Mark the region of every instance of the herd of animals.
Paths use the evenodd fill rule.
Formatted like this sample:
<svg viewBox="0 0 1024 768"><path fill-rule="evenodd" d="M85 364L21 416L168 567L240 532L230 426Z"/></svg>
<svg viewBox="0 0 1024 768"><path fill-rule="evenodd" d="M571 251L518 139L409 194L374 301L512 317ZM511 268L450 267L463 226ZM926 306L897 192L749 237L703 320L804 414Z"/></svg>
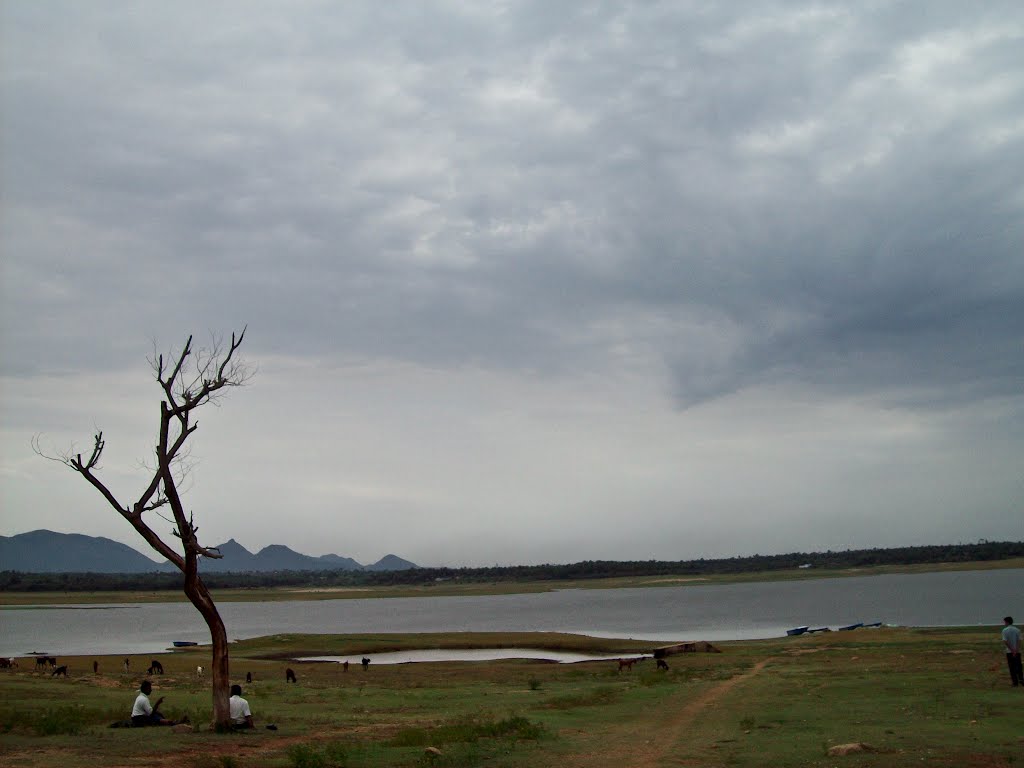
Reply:
<svg viewBox="0 0 1024 768"><path fill-rule="evenodd" d="M58 665L56 656L34 655L36 671L50 671L52 677L68 677L68 665ZM619 672L631 670L634 664L644 661L648 657L643 656L634 658L616 659ZM164 675L164 669L162 663L154 658L146 671L147 676ZM0 669L9 669L18 667L17 659L0 657ZM293 668L285 668L285 675L286 683L298 683L298 678ZM664 671L669 669L667 662L661 658L656 658L657 669ZM130 673L131 662L130 658L125 658L123 663L124 673ZM196 668L196 675L200 678L204 677L205 667L199 664ZM364 671L368 669L371 662L370 658L362 657L361 662ZM99 662L94 660L92 664L94 674L99 674ZM246 684L252 683L253 679L251 672L246 672ZM343 671L347 672L350 665L347 660L342 663Z"/></svg>
<svg viewBox="0 0 1024 768"><path fill-rule="evenodd" d="M62 665L58 666L56 657L38 654L33 654L35 671L51 671L51 677L68 677L68 665ZM165 673L161 661L153 659L145 672L151 676ZM18 660L14 658L6 658L0 657L0 669L13 669L19 667ZM130 658L124 658L123 667L126 673L130 673ZM95 660L92 663L93 674L99 674L99 662ZM196 671L198 677L203 677L205 669L203 666L197 666ZM251 673L248 677L248 682L251 682Z"/></svg>

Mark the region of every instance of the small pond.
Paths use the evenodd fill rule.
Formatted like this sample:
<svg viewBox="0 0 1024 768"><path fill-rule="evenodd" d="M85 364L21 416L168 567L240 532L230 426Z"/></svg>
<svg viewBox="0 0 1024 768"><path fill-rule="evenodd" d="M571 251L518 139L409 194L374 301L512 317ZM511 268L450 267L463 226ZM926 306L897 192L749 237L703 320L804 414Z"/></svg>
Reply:
<svg viewBox="0 0 1024 768"><path fill-rule="evenodd" d="M481 661L490 661L506 659L529 659L561 663L575 663L587 661L612 660L627 656L631 658L651 657L649 654L597 655L539 649L519 648L505 648L501 649L426 649L384 653L368 655L372 664L398 664L422 662ZM342 663L347 661L352 665L359 666L362 656L354 656L317 656L296 658L297 662L331 662Z"/></svg>

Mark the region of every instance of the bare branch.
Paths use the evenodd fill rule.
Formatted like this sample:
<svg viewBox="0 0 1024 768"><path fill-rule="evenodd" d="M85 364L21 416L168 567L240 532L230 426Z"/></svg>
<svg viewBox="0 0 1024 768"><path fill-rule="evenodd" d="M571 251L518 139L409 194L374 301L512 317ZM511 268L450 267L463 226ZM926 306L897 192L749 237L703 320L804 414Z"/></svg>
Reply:
<svg viewBox="0 0 1024 768"><path fill-rule="evenodd" d="M153 501L140 507L142 513L143 512L153 511L168 504L168 500L163 495L158 495L156 499Z"/></svg>
<svg viewBox="0 0 1024 768"><path fill-rule="evenodd" d="M71 468L70 459L71 451L75 450L73 444L71 448L67 453L56 453L52 454L45 452L41 445L41 435L37 434L31 438L31 446L34 453L45 459L62 464Z"/></svg>
<svg viewBox="0 0 1024 768"><path fill-rule="evenodd" d="M173 517L169 517L157 511L157 516L166 522L173 525L175 524ZM176 528L172 528L171 532L175 537L180 538L180 537Z"/></svg>
<svg viewBox="0 0 1024 768"><path fill-rule="evenodd" d="M246 329L239 334L232 334L230 345L225 349L220 339L214 336L208 348L192 349L192 336L176 359L174 369L166 375L162 355L158 357L156 363L150 362L164 391L172 416L178 419L182 430L190 429L189 416L192 411L205 403L216 400L218 394L222 389L243 385L254 375L254 371L239 360L237 354L245 335ZM186 363L190 358L193 375L186 378Z"/></svg>
<svg viewBox="0 0 1024 768"><path fill-rule="evenodd" d="M218 371L218 380L225 381L225 372L228 368L229 363L231 363L234 354L243 342L247 326L245 326L237 338L232 332L231 346Z"/></svg>
<svg viewBox="0 0 1024 768"><path fill-rule="evenodd" d="M194 523L194 519L191 512L185 526L180 526L172 530L173 534L182 541L186 554L190 554L200 555L212 559L219 559L223 557L218 547L205 547L199 544L197 535L198 527ZM187 533L181 533L184 529Z"/></svg>
<svg viewBox="0 0 1024 768"><path fill-rule="evenodd" d="M185 361L191 353L191 347L193 336L190 335L181 353L178 358L174 369L170 375L167 378L168 383L172 382L177 379L184 365Z"/></svg>
<svg viewBox="0 0 1024 768"><path fill-rule="evenodd" d="M84 472L98 468L98 463L103 451L105 447L105 443L102 431L98 431L94 436L94 445L92 453L85 464L82 463L81 454L77 454L71 464L72 468L80 472Z"/></svg>

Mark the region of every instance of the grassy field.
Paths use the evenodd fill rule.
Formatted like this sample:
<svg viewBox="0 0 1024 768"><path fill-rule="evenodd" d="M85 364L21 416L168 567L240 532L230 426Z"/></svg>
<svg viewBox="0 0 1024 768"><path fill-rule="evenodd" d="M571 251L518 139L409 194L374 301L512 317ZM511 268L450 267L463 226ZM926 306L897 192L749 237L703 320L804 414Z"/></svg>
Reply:
<svg viewBox="0 0 1024 768"><path fill-rule="evenodd" d="M174 718L187 713L199 729L193 733L173 733L168 729L109 729L109 722L126 718L141 676L122 672L122 658L99 657L99 675L92 672L93 657L60 658L71 667L69 679L55 678L24 663L16 670L0 670L0 764L7 766L184 766L188 768L451 766L539 767L774 766L952 766L972 768L1024 765L1024 689L1010 687L996 627L934 630L865 629L767 641L720 643L721 652L669 656L667 672L648 659L621 673L614 661L561 664L521 661L423 663L350 668L328 663L297 664L288 660L299 655L364 655L409 648L528 646L634 657L652 644L564 635L452 635L270 636L232 645L232 669L240 682L248 671L255 681L245 689L259 727L273 722L279 729L220 736L209 731L209 681L196 679L195 665L207 662L208 650L199 648L160 656L167 674L154 678L155 696L165 696L164 712ZM871 751L840 757L827 755L830 746L855 742L867 744ZM298 684L284 683L286 665L298 671ZM151 658L132 657L132 670L144 670Z"/></svg>
<svg viewBox="0 0 1024 768"><path fill-rule="evenodd" d="M684 586L688 584L720 584L850 577L901 573L906 574L933 572L1024 568L1024 557L1005 560L838 569L796 569L702 576L668 575L600 579L522 582L461 583L452 581L422 586L406 586L335 588L297 587L212 590L217 602L282 601L396 597L487 595L534 593L563 589L606 589L638 587ZM0 608L24 605L181 602L187 600L179 589L158 591L86 592L0 592Z"/></svg>

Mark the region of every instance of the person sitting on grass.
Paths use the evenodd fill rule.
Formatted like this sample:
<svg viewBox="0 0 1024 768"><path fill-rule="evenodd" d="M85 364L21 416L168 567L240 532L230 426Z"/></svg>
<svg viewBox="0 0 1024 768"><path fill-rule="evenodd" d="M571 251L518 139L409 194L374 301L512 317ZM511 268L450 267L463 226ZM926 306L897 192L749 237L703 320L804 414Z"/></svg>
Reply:
<svg viewBox="0 0 1024 768"><path fill-rule="evenodd" d="M132 709L131 722L133 727L161 725L175 725L179 722L188 723L187 716L178 722L167 719L157 710L163 700L162 696L154 704L150 704L149 695L152 691L152 684L147 680L141 684L139 694L136 698Z"/></svg>
<svg viewBox="0 0 1024 768"><path fill-rule="evenodd" d="M229 700L229 713L233 729L254 729L254 723L250 708L246 699L241 696L242 690L240 685L236 684L231 686L231 696Z"/></svg>

